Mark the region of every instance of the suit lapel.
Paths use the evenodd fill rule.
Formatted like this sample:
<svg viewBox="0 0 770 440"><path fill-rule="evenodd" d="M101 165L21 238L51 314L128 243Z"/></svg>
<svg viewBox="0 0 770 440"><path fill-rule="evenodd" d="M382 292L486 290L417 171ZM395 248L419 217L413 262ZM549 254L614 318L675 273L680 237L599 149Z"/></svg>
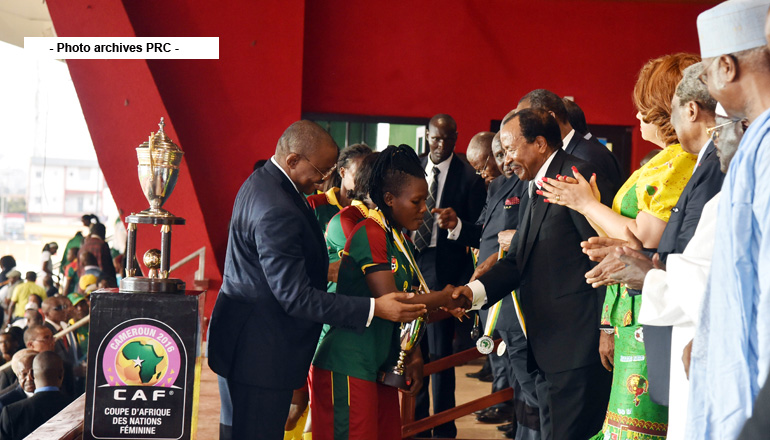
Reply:
<svg viewBox="0 0 770 440"><path fill-rule="evenodd" d="M462 164L457 156L453 156L450 163L442 192L441 198L438 202L437 207L444 208L451 205L452 196L456 194L459 188L460 179L456 177L462 173Z"/></svg>
<svg viewBox="0 0 770 440"><path fill-rule="evenodd" d="M579 143L582 138L582 135L575 131L570 141L564 150L564 152L569 153L567 154L572 154L574 150Z"/></svg>
<svg viewBox="0 0 770 440"><path fill-rule="evenodd" d="M522 262L525 262L528 257L537 238L538 233L546 213L550 207L550 204L544 202L543 197L539 197L535 204L533 213L531 213L531 220L529 213L525 211L525 221L530 220L526 234L524 251L522 257ZM560 148L556 153L544 176L550 178L555 178L557 172L561 170L566 154ZM527 211L531 210L528 203Z"/></svg>
<svg viewBox="0 0 770 440"><path fill-rule="evenodd" d="M280 182L281 187L287 195L303 214L310 224L310 229L323 246L324 250L326 247L325 240L318 225L318 221L305 198L294 186L287 176L272 163L272 161L268 161L264 166L270 174Z"/></svg>
<svg viewBox="0 0 770 440"><path fill-rule="evenodd" d="M506 179L500 186L498 190L492 197L487 208L489 215L495 210L497 206L502 200L506 199L509 194L515 185L518 179L515 175L510 178Z"/></svg>

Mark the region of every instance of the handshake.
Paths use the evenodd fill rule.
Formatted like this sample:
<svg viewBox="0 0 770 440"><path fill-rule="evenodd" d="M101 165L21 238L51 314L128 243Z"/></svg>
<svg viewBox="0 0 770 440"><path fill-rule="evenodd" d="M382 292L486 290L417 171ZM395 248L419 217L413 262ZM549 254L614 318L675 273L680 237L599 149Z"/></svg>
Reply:
<svg viewBox="0 0 770 440"><path fill-rule="evenodd" d="M416 294L412 292L393 292L382 296L375 299L375 316L395 322L409 322L432 310L443 309L459 319L465 315L465 311L471 308L473 294L467 286L456 287L452 285L448 285L440 291L432 291L422 294Z"/></svg>

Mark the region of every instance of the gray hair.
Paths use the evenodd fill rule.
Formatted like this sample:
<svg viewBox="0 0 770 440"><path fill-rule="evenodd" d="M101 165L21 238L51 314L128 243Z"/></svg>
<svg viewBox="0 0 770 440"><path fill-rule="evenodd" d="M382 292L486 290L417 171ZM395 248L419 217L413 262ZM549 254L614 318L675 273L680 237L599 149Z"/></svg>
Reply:
<svg viewBox="0 0 770 440"><path fill-rule="evenodd" d="M680 106L687 104L689 102L696 102L699 106L710 114L714 114L717 102L709 93L707 86L701 82L698 78L701 74L703 70L703 63L701 62L689 66L684 70L682 79L676 89L675 94L680 99Z"/></svg>

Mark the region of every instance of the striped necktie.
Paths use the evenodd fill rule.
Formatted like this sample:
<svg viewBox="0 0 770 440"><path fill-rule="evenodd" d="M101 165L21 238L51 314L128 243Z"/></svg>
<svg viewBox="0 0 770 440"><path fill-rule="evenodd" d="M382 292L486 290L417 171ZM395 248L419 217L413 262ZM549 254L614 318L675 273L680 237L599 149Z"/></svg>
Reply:
<svg viewBox="0 0 770 440"><path fill-rule="evenodd" d="M439 168L434 166L433 169L433 178L429 190L429 194L426 200L427 211L425 213L423 217L423 222L415 234L415 246L418 251L422 251L428 247L429 247L434 224L434 215L430 212L436 207L436 203L438 184L438 180L440 172Z"/></svg>

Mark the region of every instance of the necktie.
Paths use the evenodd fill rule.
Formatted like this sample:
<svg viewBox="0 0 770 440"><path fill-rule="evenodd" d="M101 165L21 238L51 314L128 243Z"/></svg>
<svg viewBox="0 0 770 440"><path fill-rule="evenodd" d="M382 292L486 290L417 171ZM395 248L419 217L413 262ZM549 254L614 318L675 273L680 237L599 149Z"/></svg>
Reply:
<svg viewBox="0 0 770 440"><path fill-rule="evenodd" d="M537 186L534 180L532 180L529 184L530 209L530 223L532 218L535 208L538 197L537 192L536 194Z"/></svg>
<svg viewBox="0 0 770 440"><path fill-rule="evenodd" d="M433 169L433 178L429 190L429 194L426 200L427 211L425 213L423 217L423 222L415 234L415 246L418 251L422 251L430 245L434 222L434 216L430 211L436 207L436 203L438 184L438 179L440 172L439 168L434 166Z"/></svg>

